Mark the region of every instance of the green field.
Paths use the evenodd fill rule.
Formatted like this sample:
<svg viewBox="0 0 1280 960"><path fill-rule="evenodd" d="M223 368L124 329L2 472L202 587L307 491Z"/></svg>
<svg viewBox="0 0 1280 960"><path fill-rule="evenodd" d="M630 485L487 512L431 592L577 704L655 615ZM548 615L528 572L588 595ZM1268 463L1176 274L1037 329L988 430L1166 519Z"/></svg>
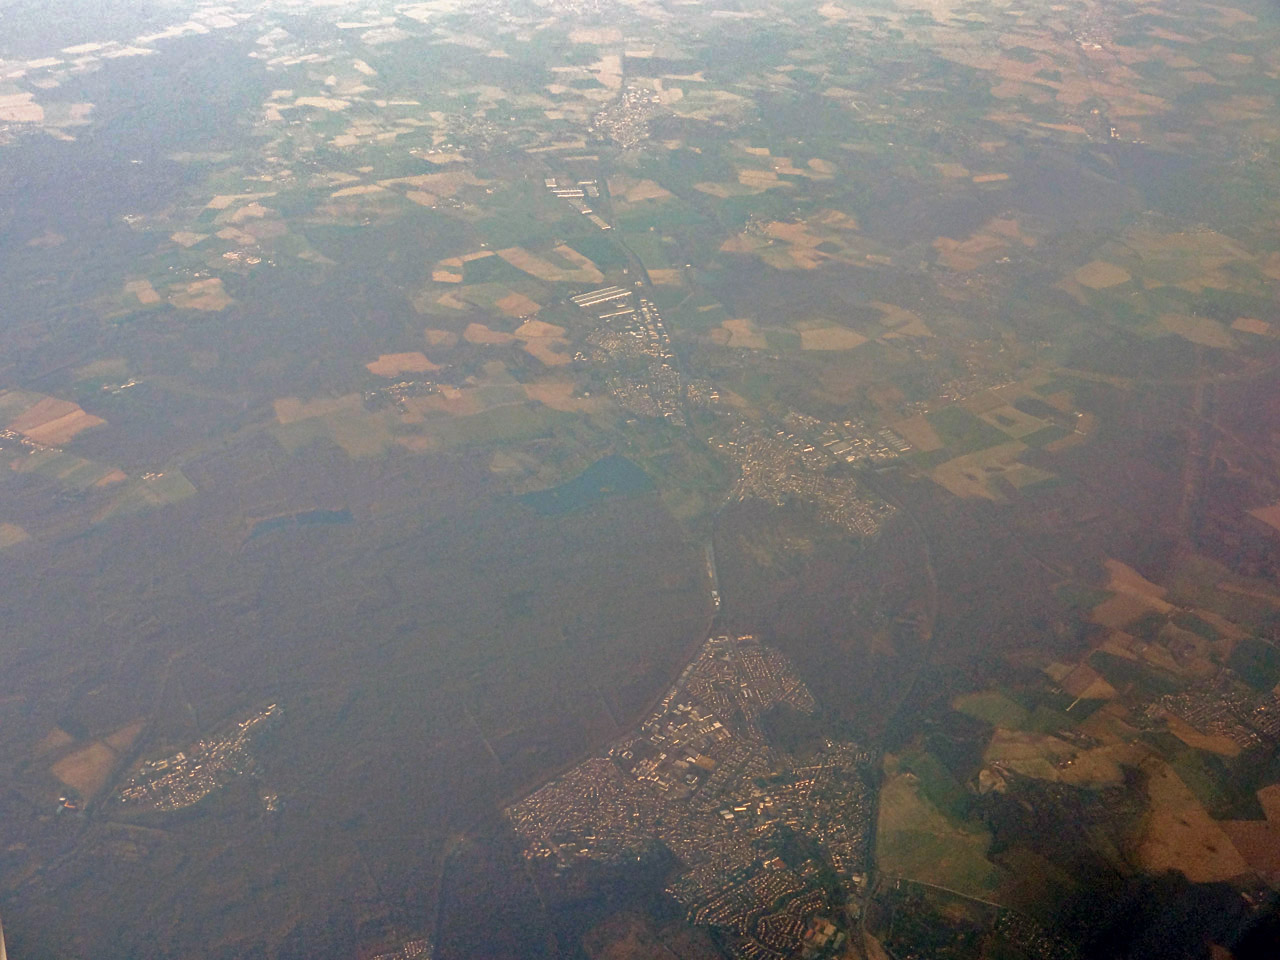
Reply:
<svg viewBox="0 0 1280 960"><path fill-rule="evenodd" d="M197 491L195 487L179 470L170 469L150 478L131 481L110 507L97 517L98 521L148 510L176 503L195 495Z"/></svg>
<svg viewBox="0 0 1280 960"><path fill-rule="evenodd" d="M928 414L927 418L951 454L956 456L979 451L1009 441L1003 432L961 407L953 405Z"/></svg>
<svg viewBox="0 0 1280 960"><path fill-rule="evenodd" d="M995 691L982 691L957 697L953 702L954 709L983 721L995 727L1019 730L1026 728L1030 715L1026 709L1003 694Z"/></svg>
<svg viewBox="0 0 1280 960"><path fill-rule="evenodd" d="M669 255L669 246L664 240L663 236L655 232L646 231L626 235L623 239L626 244L641 261L646 269L669 269L673 265Z"/></svg>
<svg viewBox="0 0 1280 960"><path fill-rule="evenodd" d="M432 420L428 431L446 448L464 448L496 444L517 443L551 436L556 425L566 419L572 419L572 415L557 412L545 407L525 404L512 404L483 411L472 416Z"/></svg>
<svg viewBox="0 0 1280 960"><path fill-rule="evenodd" d="M625 253L614 239L607 235L597 233L567 239L567 245L592 261L603 271L625 268L628 264L628 259Z"/></svg>
<svg viewBox="0 0 1280 960"><path fill-rule="evenodd" d="M1055 425L1049 425L1021 438L1022 442L1032 447L1042 447L1069 436L1070 432L1063 428Z"/></svg>
<svg viewBox="0 0 1280 960"><path fill-rule="evenodd" d="M1274 645L1257 637L1245 637L1237 643L1227 664L1247 683L1257 691L1269 690L1280 683L1280 650Z"/></svg>
<svg viewBox="0 0 1280 960"><path fill-rule="evenodd" d="M1113 686L1122 691L1130 687L1153 696L1158 696L1179 691L1185 686L1184 682L1173 675L1149 666L1114 655L1105 651L1096 651L1089 657L1089 663Z"/></svg>
<svg viewBox="0 0 1280 960"><path fill-rule="evenodd" d="M887 877L900 877L939 885L970 896L992 898L1002 881L1001 871L986 858L992 836L981 823L954 820L943 813L925 795L923 779L899 766L898 759L890 755L885 760L886 780L882 788L876 843L877 868Z"/></svg>

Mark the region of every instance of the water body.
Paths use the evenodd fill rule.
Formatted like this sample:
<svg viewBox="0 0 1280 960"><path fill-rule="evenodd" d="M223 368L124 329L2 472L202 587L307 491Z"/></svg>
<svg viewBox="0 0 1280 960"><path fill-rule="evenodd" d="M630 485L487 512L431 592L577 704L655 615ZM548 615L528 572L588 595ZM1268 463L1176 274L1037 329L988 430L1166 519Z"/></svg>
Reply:
<svg viewBox="0 0 1280 960"><path fill-rule="evenodd" d="M281 529L294 527L341 524L353 522L353 516L349 510L324 510L318 509L260 520L255 523L248 539L254 539L262 535Z"/></svg>
<svg viewBox="0 0 1280 960"><path fill-rule="evenodd" d="M564 514L587 507L612 496L631 496L654 489L652 481L644 471L629 459L620 455L612 455L596 462L575 478L555 487L522 495L520 501L542 515Z"/></svg>

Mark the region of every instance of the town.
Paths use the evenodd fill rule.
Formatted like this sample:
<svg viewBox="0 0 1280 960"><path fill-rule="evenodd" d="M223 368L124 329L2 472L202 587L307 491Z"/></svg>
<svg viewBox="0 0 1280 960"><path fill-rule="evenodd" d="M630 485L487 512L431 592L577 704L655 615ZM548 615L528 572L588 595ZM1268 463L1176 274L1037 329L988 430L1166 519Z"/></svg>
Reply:
<svg viewBox="0 0 1280 960"><path fill-rule="evenodd" d="M530 861L564 873L580 861L618 862L643 855L655 841L664 845L686 869L666 890L683 907L690 922L713 927L723 936L734 956L756 960L793 955L823 956L840 948L847 936L846 905L863 892L873 815L870 752L854 743L824 739L801 758L775 745L767 731L774 712L813 716L818 706L786 658L751 635L711 637L636 734L625 737L601 755L590 758L506 810Z"/></svg>
<svg viewBox="0 0 1280 960"><path fill-rule="evenodd" d="M621 149L626 150L638 146L648 138L650 123L661 102L659 93L648 84L629 81L620 97L594 116L591 125L591 131L599 136L612 140Z"/></svg>
<svg viewBox="0 0 1280 960"><path fill-rule="evenodd" d="M121 804L150 811L175 811L192 806L236 777L253 769L252 743L282 712L278 704L273 704L237 723L224 735L198 741L189 750L156 760L145 761L138 773L119 790L115 798ZM268 793L263 796L264 804L269 811L278 808L278 796Z"/></svg>
<svg viewBox="0 0 1280 960"><path fill-rule="evenodd" d="M583 354L581 358L599 365L611 365L613 370L607 381L610 392L623 408L640 416L660 417L677 426L686 426L687 420L683 407L682 378L675 365L670 335L656 306L653 302L621 286L610 286L571 297L572 302L583 310L593 313L602 324L587 336L587 342L593 349L590 355Z"/></svg>
<svg viewBox="0 0 1280 960"><path fill-rule="evenodd" d="M420 938L407 941L391 952L379 953L370 960L431 960L433 952L430 940Z"/></svg>
<svg viewBox="0 0 1280 960"><path fill-rule="evenodd" d="M825 425L814 418L791 414L784 425L775 429L727 413L718 432L708 439L713 449L737 463L741 474L730 497L740 500L755 497L778 506L794 501L814 505L819 521L865 537L875 534L895 511L891 505L867 493L856 479L835 469L841 462L875 464L894 460L898 452L885 445L905 446L905 442L885 430L876 435L858 421ZM812 441L807 434L818 433Z"/></svg>

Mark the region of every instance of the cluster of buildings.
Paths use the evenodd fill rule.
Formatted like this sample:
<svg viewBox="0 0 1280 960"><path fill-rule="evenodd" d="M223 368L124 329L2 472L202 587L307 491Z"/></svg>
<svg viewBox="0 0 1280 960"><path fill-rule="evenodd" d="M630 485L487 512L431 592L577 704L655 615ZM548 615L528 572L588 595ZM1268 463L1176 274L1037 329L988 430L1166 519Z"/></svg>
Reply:
<svg viewBox="0 0 1280 960"><path fill-rule="evenodd" d="M583 860L614 862L642 856L657 843L667 848L684 868L666 892L685 908L689 921L716 928L735 956L762 960L800 954L817 957L839 947L844 901L861 890L873 823L872 791L868 779L874 758L856 744L824 741L801 760L775 745L765 731L772 711L814 713L816 702L784 656L751 636L711 637L638 731L599 756L588 759L505 811L523 843L526 859L564 871ZM791 842L797 834L808 839L807 845Z"/></svg>
<svg viewBox="0 0 1280 960"><path fill-rule="evenodd" d="M911 444L893 430L887 427L873 430L860 420L848 420L826 425L816 440L818 445L835 459L850 463L863 463L876 464L895 460L899 456L912 450Z"/></svg>
<svg viewBox="0 0 1280 960"><path fill-rule="evenodd" d="M58 451L62 448L48 447L33 440L22 433L9 428L0 429L0 450L4 450L8 444L16 444L32 451L51 449Z"/></svg>
<svg viewBox="0 0 1280 960"><path fill-rule="evenodd" d="M550 177L544 179L544 185L551 194L569 203L576 211L602 230L609 230L613 227L595 212L587 201L600 198L599 182L595 179L577 180L567 180L563 178Z"/></svg>
<svg viewBox="0 0 1280 960"><path fill-rule="evenodd" d="M832 472L831 467L844 458L785 426L775 429L734 416L725 420L728 427L708 439L712 447L738 464L740 475L732 494L740 500L755 497L780 506L790 502L808 503L815 507L820 522L839 527L861 536L873 536L894 512L893 506L865 493L854 478ZM833 425L830 430L842 439L825 441L836 446L853 443L848 434L867 439L851 426L838 428ZM896 457L882 445L869 440L867 446L850 449L875 450L873 462Z"/></svg>
<svg viewBox="0 0 1280 960"><path fill-rule="evenodd" d="M252 766L251 743L282 710L276 703L237 723L225 735L199 741L186 751L168 757L144 762L140 770L115 796L119 803L156 811L170 811L190 807ZM273 802L264 801L270 809L279 801L269 794Z"/></svg>
<svg viewBox="0 0 1280 960"><path fill-rule="evenodd" d="M240 262L251 266L256 265L262 262L262 257L257 255L250 254L246 251L240 250L232 250L222 253L222 259L234 262Z"/></svg>
<svg viewBox="0 0 1280 960"><path fill-rule="evenodd" d="M1258 693L1242 685L1227 671L1223 671L1213 680L1180 692L1165 695L1152 705L1153 710L1162 710L1175 715L1202 733L1226 737L1242 748L1252 747L1266 740L1272 743L1280 742L1280 697L1269 691Z"/></svg>
<svg viewBox="0 0 1280 960"><path fill-rule="evenodd" d="M660 417L675 425L684 426L687 422L683 406L683 380L677 368L670 335L655 304L625 287L611 286L581 294L570 299L579 307L595 314L601 325L586 337L592 351L585 359L614 367L614 372L606 381L611 394L624 409L641 416Z"/></svg>
<svg viewBox="0 0 1280 960"><path fill-rule="evenodd" d="M1048 933L1041 925L1024 914L1004 909L996 922L994 929L1002 940L1018 948L1030 960L1078 960L1078 951L1070 944Z"/></svg>
<svg viewBox="0 0 1280 960"><path fill-rule="evenodd" d="M394 406L402 412L406 412L405 401L411 398L431 395L439 392L439 385L433 381L421 380L403 380L393 384L368 390L363 393L363 400L367 409L376 410Z"/></svg>
<svg viewBox="0 0 1280 960"><path fill-rule="evenodd" d="M433 953L431 941L424 938L410 940L404 943L397 949L393 951L376 955L370 960L431 960Z"/></svg>
<svg viewBox="0 0 1280 960"><path fill-rule="evenodd" d="M650 87L629 83L620 97L594 116L591 125L591 130L594 134L612 140L623 150L637 146L648 139L650 121L661 102L658 92Z"/></svg>

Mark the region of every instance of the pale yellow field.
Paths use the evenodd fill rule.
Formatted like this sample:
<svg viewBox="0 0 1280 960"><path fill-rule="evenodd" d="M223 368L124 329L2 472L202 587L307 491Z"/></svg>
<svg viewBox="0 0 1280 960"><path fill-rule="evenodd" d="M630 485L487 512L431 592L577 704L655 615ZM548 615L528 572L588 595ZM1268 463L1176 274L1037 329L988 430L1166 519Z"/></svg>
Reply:
<svg viewBox="0 0 1280 960"><path fill-rule="evenodd" d="M1063 123L1064 124L1040 122L1035 125L1041 128L1069 134L1082 135L1087 135L1087 130L1077 124Z"/></svg>
<svg viewBox="0 0 1280 960"><path fill-rule="evenodd" d="M170 295L170 301L175 307L210 312L221 311L232 303L232 298L226 293L221 278L209 278L191 282Z"/></svg>
<svg viewBox="0 0 1280 960"><path fill-rule="evenodd" d="M938 237L933 244L939 255L939 259L945 264L955 270L967 272L976 269L984 263L993 260L1008 247L1008 243L1001 238L987 234L976 233L965 240L959 241L946 237Z"/></svg>
<svg viewBox="0 0 1280 960"><path fill-rule="evenodd" d="M44 111L42 106L35 102L33 94L27 92L0 94L0 122L17 123L41 123L44 119Z"/></svg>
<svg viewBox="0 0 1280 960"><path fill-rule="evenodd" d="M519 247L506 248L496 252L506 261L521 270L548 282L597 283L604 277L591 261L566 245L555 247L555 252L575 266L567 269L557 266L529 251Z"/></svg>
<svg viewBox="0 0 1280 960"><path fill-rule="evenodd" d="M514 292L496 301L495 305L501 312L510 317L518 317L527 316L536 313L542 306L525 295Z"/></svg>
<svg viewBox="0 0 1280 960"><path fill-rule="evenodd" d="M62 446L84 430L104 424L105 420L78 409L76 411L46 422L37 427L23 431L28 438L43 445L54 447Z"/></svg>
<svg viewBox="0 0 1280 960"><path fill-rule="evenodd" d="M1235 346L1234 338L1222 324L1207 317L1196 317L1178 314L1162 314L1159 319L1160 325L1171 332L1191 342L1213 348L1230 349Z"/></svg>
<svg viewBox="0 0 1280 960"><path fill-rule="evenodd" d="M470 305L451 292L446 292L434 300L438 304L455 310L466 311L470 309Z"/></svg>
<svg viewBox="0 0 1280 960"><path fill-rule="evenodd" d="M1220 824L1224 831L1232 840L1236 848L1252 868L1267 876L1276 877L1280 872L1280 784L1273 784L1258 791L1256 795L1266 815L1266 820L1224 821Z"/></svg>
<svg viewBox="0 0 1280 960"><path fill-rule="evenodd" d="M1118 696L1118 691L1088 664L1082 662L1058 680L1064 691L1075 697L1085 699L1111 700Z"/></svg>
<svg viewBox="0 0 1280 960"><path fill-rule="evenodd" d="M436 195L426 191L410 190L405 193L406 198L420 205L428 207L433 207L439 202L440 198Z"/></svg>
<svg viewBox="0 0 1280 960"><path fill-rule="evenodd" d="M225 210L242 200L253 200L257 198L267 198L275 195L275 191L270 192L224 195L216 195L206 205L207 209Z"/></svg>
<svg viewBox="0 0 1280 960"><path fill-rule="evenodd" d="M75 742L75 738L70 734L60 728L55 726L35 745L34 752L39 755L57 751Z"/></svg>
<svg viewBox="0 0 1280 960"><path fill-rule="evenodd" d="M125 292L134 296L142 305L151 305L161 302L162 298L155 290L149 280L142 279L125 283Z"/></svg>
<svg viewBox="0 0 1280 960"><path fill-rule="evenodd" d="M987 449L955 458L936 467L930 475L933 480L955 495L966 498L1003 499L989 484L989 480L1013 468L1019 455L1028 448L1019 441L1011 441Z"/></svg>
<svg viewBox="0 0 1280 960"><path fill-rule="evenodd" d="M883 340L903 337L932 337L933 333L922 319L915 313L896 305L877 301L869 304L882 313L880 322L892 330L882 336Z"/></svg>
<svg viewBox="0 0 1280 960"><path fill-rule="evenodd" d="M1077 752L1073 746L1060 739L1042 734L1020 732L997 728L983 755L984 762L988 764L998 764L1020 774L1038 779L1055 781L1059 779L1058 764L1074 758Z"/></svg>
<svg viewBox="0 0 1280 960"><path fill-rule="evenodd" d="M364 184L343 188L329 194L333 198L338 198L354 196L363 196L385 192L386 188L378 184Z"/></svg>
<svg viewBox="0 0 1280 960"><path fill-rule="evenodd" d="M112 749L118 752L122 752L129 749L145 726L145 719L139 718L103 738L103 742Z"/></svg>
<svg viewBox="0 0 1280 960"><path fill-rule="evenodd" d="M941 449L944 445L933 426L923 414L906 419L890 423L891 428L900 434L917 449L926 452Z"/></svg>
<svg viewBox="0 0 1280 960"><path fill-rule="evenodd" d="M439 365L432 362L422 352L414 352L381 355L377 360L366 364L366 368L375 375L385 377L395 377L403 373L417 373L434 371L440 369Z"/></svg>
<svg viewBox="0 0 1280 960"><path fill-rule="evenodd" d="M1144 868L1154 873L1170 870L1181 872L1192 882L1205 883L1225 881L1248 872L1250 868L1221 826L1212 819L1191 791L1167 763L1152 760L1144 768L1148 775L1147 788L1151 806L1137 851L1138 858Z"/></svg>
<svg viewBox="0 0 1280 960"><path fill-rule="evenodd" d="M565 328L540 320L528 320L515 331L514 336L521 339L548 338L562 338L566 332Z"/></svg>
<svg viewBox="0 0 1280 960"><path fill-rule="evenodd" d="M437 166L443 166L455 163L465 163L467 158L455 152L433 152L426 155L422 158Z"/></svg>
<svg viewBox="0 0 1280 960"><path fill-rule="evenodd" d="M1034 247L1037 242L1035 237L1023 231L1018 220L1011 218L993 218L962 241L947 237L938 237L933 244L942 262L953 269L961 271L970 271L993 261L1016 242L1025 247Z"/></svg>
<svg viewBox="0 0 1280 960"><path fill-rule="evenodd" d="M765 242L745 234L737 234L726 239L719 248L722 252L750 254L757 252L763 246Z"/></svg>
<svg viewBox="0 0 1280 960"><path fill-rule="evenodd" d="M181 246L189 248L198 244L208 238L208 234L199 233L188 231L178 231L171 235L170 239Z"/></svg>
<svg viewBox="0 0 1280 960"><path fill-rule="evenodd" d="M1249 514L1280 532L1280 502L1268 506L1249 510Z"/></svg>
<svg viewBox="0 0 1280 960"><path fill-rule="evenodd" d="M830 326L814 329L802 330L800 334L802 349L816 351L840 351L849 350L867 342L867 338L852 330L842 327Z"/></svg>
<svg viewBox="0 0 1280 960"><path fill-rule="evenodd" d="M587 412L599 409L603 402L599 397L574 397L573 393L577 386L570 380L539 380L525 385L524 389L529 399L541 402L552 409L565 412Z"/></svg>
<svg viewBox="0 0 1280 960"><path fill-rule="evenodd" d="M738 171L738 179L740 183L746 186L766 188L784 185L779 179L777 173L771 170L743 169Z"/></svg>
<svg viewBox="0 0 1280 960"><path fill-rule="evenodd" d="M438 197L451 197L466 186L485 186L489 181L477 178L471 170L461 169L436 173L415 175L407 177L386 179L377 181L379 185L386 187L395 186L404 186L420 192L425 192Z"/></svg>
<svg viewBox="0 0 1280 960"><path fill-rule="evenodd" d="M1238 743L1223 735L1210 735L1201 733L1176 715L1170 714L1164 718L1169 731L1189 746L1227 757L1237 757L1242 750Z"/></svg>
<svg viewBox="0 0 1280 960"><path fill-rule="evenodd" d="M73 402L52 397L35 394L24 394L23 398L25 402L21 412L8 423L8 429L23 433L49 422L70 414L81 412L81 408Z"/></svg>
<svg viewBox="0 0 1280 960"><path fill-rule="evenodd" d="M1172 605L1164 600L1167 590L1144 577L1133 568L1114 558L1109 558L1104 563L1110 577L1106 589L1119 593L1135 597L1163 614L1172 610Z"/></svg>
<svg viewBox="0 0 1280 960"><path fill-rule="evenodd" d="M333 112L344 110L350 106L350 101L332 98L306 96L297 98L294 102L294 106L301 107L312 107Z"/></svg>
<svg viewBox="0 0 1280 960"><path fill-rule="evenodd" d="M740 183L700 182L693 185L699 191L718 198L724 199L732 197L757 194L763 191L763 187L748 186Z"/></svg>
<svg viewBox="0 0 1280 960"><path fill-rule="evenodd" d="M767 341L762 332L758 330L749 318L736 318L723 321L721 325L727 336L723 342L728 346L736 348L757 349L767 349Z"/></svg>
<svg viewBox="0 0 1280 960"><path fill-rule="evenodd" d="M462 337L468 342L475 344L488 345L502 345L514 342L516 338L511 334L493 330L483 324L473 322L467 326Z"/></svg>
<svg viewBox="0 0 1280 960"><path fill-rule="evenodd" d="M95 742L68 755L54 764L51 769L52 774L60 781L78 792L84 797L92 797L104 786L117 760L117 754L102 742Z"/></svg>
<svg viewBox="0 0 1280 960"><path fill-rule="evenodd" d="M672 197L671 193L655 181L647 179L637 179L626 177L614 177L609 179L608 183L610 194L616 199L620 199L629 204L635 204L648 200L658 200Z"/></svg>
<svg viewBox="0 0 1280 960"><path fill-rule="evenodd" d="M1099 260L1094 260L1076 270L1072 277L1083 286L1096 290L1116 286L1130 281L1132 277L1130 273L1118 265Z"/></svg>
<svg viewBox="0 0 1280 960"><path fill-rule="evenodd" d="M308 401L295 397L280 398L273 403L277 422L282 425L288 425L309 419L327 416L338 413L348 413L363 409L363 402L359 394L353 393L333 398L318 398Z"/></svg>
<svg viewBox="0 0 1280 960"><path fill-rule="evenodd" d="M51 397L44 397L7 424L8 429L21 433L32 441L47 446L61 446L83 431L106 423L103 419L87 413L75 403Z"/></svg>
<svg viewBox="0 0 1280 960"><path fill-rule="evenodd" d="M539 320L528 320L516 330L514 336L523 341L525 351L548 366L558 366L570 363L572 358L566 349L567 342L564 338L565 329L561 327Z"/></svg>
<svg viewBox="0 0 1280 960"><path fill-rule="evenodd" d="M1270 334L1271 326L1268 322L1256 318L1244 317L1239 317L1231 324L1231 329L1260 336L1266 336Z"/></svg>
<svg viewBox="0 0 1280 960"><path fill-rule="evenodd" d="M599 82L609 90L616 91L622 87L622 58L620 54L605 54L590 68Z"/></svg>
<svg viewBox="0 0 1280 960"><path fill-rule="evenodd" d="M238 209L227 218L227 223L240 224L251 220L264 218L273 215L276 211L263 205L255 200Z"/></svg>
<svg viewBox="0 0 1280 960"><path fill-rule="evenodd" d="M15 524L7 522L0 522L0 549L5 549L28 540L30 537L26 530Z"/></svg>

